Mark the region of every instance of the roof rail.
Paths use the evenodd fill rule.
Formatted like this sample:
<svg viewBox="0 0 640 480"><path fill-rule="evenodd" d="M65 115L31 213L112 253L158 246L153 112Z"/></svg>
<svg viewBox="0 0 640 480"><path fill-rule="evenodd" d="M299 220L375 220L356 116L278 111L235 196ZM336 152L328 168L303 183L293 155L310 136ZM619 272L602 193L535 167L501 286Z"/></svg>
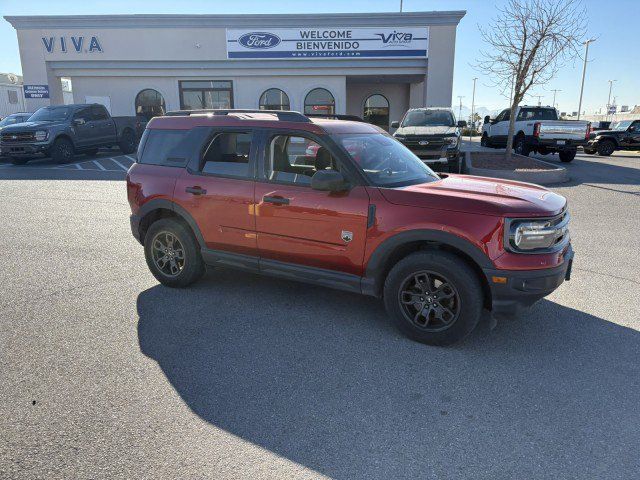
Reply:
<svg viewBox="0 0 640 480"><path fill-rule="evenodd" d="M179 110L166 112L164 116L185 116L207 114L216 115L229 115L247 113L270 114L275 115L279 121L299 122L310 123L311 121L308 117L297 111L275 110L243 109L199 109L197 110Z"/></svg>
<svg viewBox="0 0 640 480"><path fill-rule="evenodd" d="M307 114L306 117L320 118L340 120L348 120L352 121L365 122L362 118L356 115L336 114Z"/></svg>

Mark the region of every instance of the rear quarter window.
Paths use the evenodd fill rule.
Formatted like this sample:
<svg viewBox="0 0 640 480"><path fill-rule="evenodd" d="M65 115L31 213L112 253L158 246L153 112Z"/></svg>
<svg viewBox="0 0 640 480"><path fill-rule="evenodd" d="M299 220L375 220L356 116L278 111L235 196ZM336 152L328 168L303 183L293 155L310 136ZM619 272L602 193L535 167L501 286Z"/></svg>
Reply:
<svg viewBox="0 0 640 480"><path fill-rule="evenodd" d="M156 165L176 167L185 167L188 159L188 154L184 149L182 145L189 131L187 130L173 130L147 129L142 137L138 154L138 163Z"/></svg>

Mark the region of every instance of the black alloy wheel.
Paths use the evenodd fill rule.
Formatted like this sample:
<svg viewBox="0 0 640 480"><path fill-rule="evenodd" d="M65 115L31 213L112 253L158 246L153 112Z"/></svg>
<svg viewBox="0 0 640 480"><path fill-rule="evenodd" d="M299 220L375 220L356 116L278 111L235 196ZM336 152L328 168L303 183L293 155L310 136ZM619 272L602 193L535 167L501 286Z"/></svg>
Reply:
<svg viewBox="0 0 640 480"><path fill-rule="evenodd" d="M128 154L133 153L136 149L136 141L134 133L128 129L122 133L121 139L119 143L119 147L123 154Z"/></svg>
<svg viewBox="0 0 640 480"><path fill-rule="evenodd" d="M519 155L528 156L530 152L529 149L526 144L525 140L526 139L522 136L515 138L514 151L515 153Z"/></svg>
<svg viewBox="0 0 640 480"><path fill-rule="evenodd" d="M60 138L55 141L53 146L50 152L51 158L57 163L66 163L72 161L74 156L74 149L73 145L70 140L64 138Z"/></svg>
<svg viewBox="0 0 640 480"><path fill-rule="evenodd" d="M599 143L597 149L598 154L602 156L610 156L615 150L616 146L614 142L610 140L604 140L600 142Z"/></svg>
<svg viewBox="0 0 640 480"><path fill-rule="evenodd" d="M443 275L430 271L421 271L407 277L402 284L399 294L399 300L405 319L421 330L429 332L437 332L445 330L452 326L459 316L461 304L458 292L454 285Z"/></svg>

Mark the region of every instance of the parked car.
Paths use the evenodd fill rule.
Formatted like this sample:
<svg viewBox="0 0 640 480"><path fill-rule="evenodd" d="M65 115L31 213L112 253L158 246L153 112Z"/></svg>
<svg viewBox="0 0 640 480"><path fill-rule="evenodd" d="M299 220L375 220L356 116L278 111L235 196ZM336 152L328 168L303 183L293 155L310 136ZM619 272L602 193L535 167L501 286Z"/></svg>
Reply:
<svg viewBox="0 0 640 480"><path fill-rule="evenodd" d="M14 164L24 164L35 155L51 156L54 161L61 163L70 161L76 153L96 154L99 147L109 147L117 144L123 153L127 154L135 152L139 138L138 132L143 131L140 119L134 116L128 117L111 117L105 106L98 104L75 104L73 105L51 106L40 108L24 123L7 126L0 133L0 150L2 154L11 157Z"/></svg>
<svg viewBox="0 0 640 480"><path fill-rule="evenodd" d="M8 115L1 120L0 121L0 131L5 127L16 124L25 122L32 114L25 112L19 112Z"/></svg>
<svg viewBox="0 0 640 480"><path fill-rule="evenodd" d="M599 155L608 156L617 150L640 150L640 120L627 120L618 122L613 124L611 130L607 130L599 131L593 134L588 143L584 148L585 153L592 154L598 153Z"/></svg>
<svg viewBox="0 0 640 480"><path fill-rule="evenodd" d="M586 144L589 134L589 122L573 120L559 120L557 109L552 107L522 106L517 108L515 113L516 117L514 132L513 148L517 154L528 156L532 151L545 155L551 153L558 153L561 162L571 162L574 158L578 147ZM481 142L482 146L498 148L506 146L510 120L510 109L504 109L494 120L488 116L484 117L483 131Z"/></svg>
<svg viewBox="0 0 640 480"><path fill-rule="evenodd" d="M460 128L466 127L466 122L461 121L456 123L455 116L450 108L440 108L431 107L411 109L406 112L401 121L392 121L391 127L397 129L392 135L402 143L427 164L434 169L455 172L459 172L460 166Z"/></svg>
<svg viewBox="0 0 640 480"><path fill-rule="evenodd" d="M447 344L460 340L475 328L484 307L497 315L511 315L552 292L570 275L573 255L568 231L569 215L565 198L537 185L454 174L436 174L408 149L377 127L366 123L312 118L296 112L272 111L223 110L204 115L156 117L148 124L139 146L137 159L126 174L132 234L142 244L149 269L164 286L184 288L202 277L206 266L225 266L383 298L387 311L399 329L415 340L430 344ZM319 145L312 157L306 155L302 143Z"/></svg>

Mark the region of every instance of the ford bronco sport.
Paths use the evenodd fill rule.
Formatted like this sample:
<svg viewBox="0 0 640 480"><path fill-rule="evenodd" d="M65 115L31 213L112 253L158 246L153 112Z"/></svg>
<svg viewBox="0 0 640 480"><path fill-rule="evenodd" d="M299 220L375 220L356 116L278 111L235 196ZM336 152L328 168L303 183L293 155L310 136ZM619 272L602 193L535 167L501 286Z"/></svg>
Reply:
<svg viewBox="0 0 640 480"><path fill-rule="evenodd" d="M203 276L205 265L232 267L384 298L387 311L400 330L412 338L428 344L445 345L459 340L474 329L484 308L497 315L511 315L552 292L570 275L573 252L569 240L567 202L563 197L533 184L451 174L436 175L405 146L377 127L365 123L307 117L297 112L277 111L217 110L176 112L151 120L143 135L136 160L126 176L132 233L143 246L150 272L164 285L183 288Z"/></svg>

